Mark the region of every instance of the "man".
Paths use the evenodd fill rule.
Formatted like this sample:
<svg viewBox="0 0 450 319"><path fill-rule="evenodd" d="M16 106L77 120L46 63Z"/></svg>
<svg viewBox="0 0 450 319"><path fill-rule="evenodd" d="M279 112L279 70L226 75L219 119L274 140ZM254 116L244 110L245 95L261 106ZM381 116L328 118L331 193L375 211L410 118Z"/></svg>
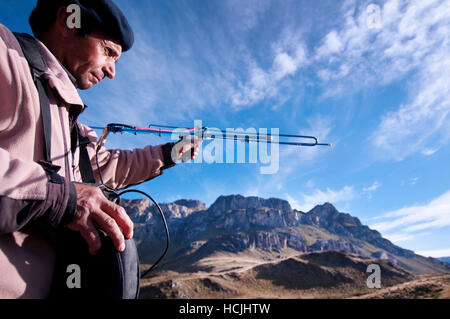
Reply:
<svg viewBox="0 0 450 319"><path fill-rule="evenodd" d="M74 136L74 129L91 141L87 147L91 163L95 163L95 152L97 148L97 135L93 130L77 122L77 117L85 108L76 88L84 90L92 87L107 77L111 79L115 78L115 65L122 53L130 49L133 43L133 32L122 12L111 0L39 0L30 17L30 23L48 68L43 75L47 84L47 92L50 103L51 131L51 165L44 163L46 156L45 130L41 113L39 96L21 47L14 34L4 26L0 25L0 270L0 298L44 298L49 295L55 257L53 231L64 226L79 233L88 242L90 254L94 254L100 249L101 243L96 227L105 231L119 251L123 250L125 239L133 237L133 224L123 208L108 201L98 187L82 184L79 162L80 149ZM160 175L194 148L191 159L197 155L199 142L186 140L175 144L171 143L131 151L100 148L97 157L104 183L118 189L141 183ZM73 4L81 8L81 28L73 28L69 22L72 12L67 7ZM96 165L92 165L95 178L99 183L99 173Z"/></svg>

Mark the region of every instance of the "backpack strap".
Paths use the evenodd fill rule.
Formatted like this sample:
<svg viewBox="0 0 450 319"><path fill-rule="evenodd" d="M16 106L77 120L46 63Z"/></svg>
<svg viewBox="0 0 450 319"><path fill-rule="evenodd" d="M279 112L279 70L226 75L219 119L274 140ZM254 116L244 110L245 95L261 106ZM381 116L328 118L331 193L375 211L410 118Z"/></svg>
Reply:
<svg viewBox="0 0 450 319"><path fill-rule="evenodd" d="M95 179L89 155L87 150L87 146L90 142L89 138L81 134L78 124L76 122L75 127L76 133L78 138L78 142L80 154L79 161L79 167L81 176L84 183L88 183L95 184Z"/></svg>
<svg viewBox="0 0 450 319"><path fill-rule="evenodd" d="M51 123L50 104L47 89L47 80L42 76L48 68L41 48L35 38L28 34L24 33L14 33L28 62L31 71L32 77L38 91L40 103L40 107L42 119L45 145L45 161L50 164L52 163L51 158ZM75 144L75 149L78 143L80 150L80 156L79 160L80 164L80 171L83 183L95 183L95 180L88 152L87 151L87 146L90 142L89 139L81 134L76 122L72 132ZM72 148L72 152L76 151Z"/></svg>
<svg viewBox="0 0 450 319"><path fill-rule="evenodd" d="M32 77L38 91L40 103L40 107L43 125L45 148L45 158L46 162L51 163L51 124L50 105L47 90L46 92L47 82L43 76L44 72L49 68L44 58L43 53L38 43L31 35L23 33L13 33L17 39L28 62L31 71Z"/></svg>

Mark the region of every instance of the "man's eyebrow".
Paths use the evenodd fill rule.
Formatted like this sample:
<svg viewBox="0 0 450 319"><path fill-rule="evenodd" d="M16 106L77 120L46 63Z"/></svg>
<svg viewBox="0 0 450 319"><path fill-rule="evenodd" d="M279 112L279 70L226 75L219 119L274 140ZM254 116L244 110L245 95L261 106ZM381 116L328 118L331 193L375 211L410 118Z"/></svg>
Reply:
<svg viewBox="0 0 450 319"><path fill-rule="evenodd" d="M113 46L115 45L113 45L107 41L104 41L104 43L105 47L106 47L110 50L112 51L113 55L117 57L120 56L120 51Z"/></svg>
<svg viewBox="0 0 450 319"><path fill-rule="evenodd" d="M119 50L118 50L111 46L109 46L109 47L115 56L119 56L120 55Z"/></svg>

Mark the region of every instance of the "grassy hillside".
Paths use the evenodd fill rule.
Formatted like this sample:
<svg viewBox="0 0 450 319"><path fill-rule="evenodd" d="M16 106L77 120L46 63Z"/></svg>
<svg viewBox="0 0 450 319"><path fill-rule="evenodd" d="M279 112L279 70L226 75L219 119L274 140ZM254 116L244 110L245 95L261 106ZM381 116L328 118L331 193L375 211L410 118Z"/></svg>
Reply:
<svg viewBox="0 0 450 319"><path fill-rule="evenodd" d="M363 258L349 253L332 251L291 256L277 261L266 261L263 254L248 251L237 255L219 253L204 260L199 261L197 270L189 273L179 273L172 271L160 271L152 277L143 281L141 298L344 298L366 294L372 291L366 287L367 276L366 271L368 265L372 263L380 264L382 276L382 287L389 287L414 279L414 275L394 265L388 261ZM271 256L265 256L268 260Z"/></svg>

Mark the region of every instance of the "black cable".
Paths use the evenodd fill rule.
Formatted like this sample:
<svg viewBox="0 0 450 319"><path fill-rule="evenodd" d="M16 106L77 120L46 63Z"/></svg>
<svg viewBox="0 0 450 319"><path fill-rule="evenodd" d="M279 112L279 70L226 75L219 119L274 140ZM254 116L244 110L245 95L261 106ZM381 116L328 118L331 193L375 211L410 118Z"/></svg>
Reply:
<svg viewBox="0 0 450 319"><path fill-rule="evenodd" d="M140 276L140 279L142 279L152 270L157 266L167 253L169 247L170 239L168 227L164 214L162 210L158 204L151 196L144 192L139 190L126 190L119 193L118 194L119 199L123 194L134 192L143 195L152 201L155 205L162 219L165 231L166 239L166 245L164 250L162 254L153 264L153 265ZM103 179L98 159L98 154L100 147L97 147L96 154L95 153L96 163L100 180L102 185L110 189L113 189L107 185L105 185ZM114 188L113 191L117 192Z"/></svg>
<svg viewBox="0 0 450 319"><path fill-rule="evenodd" d="M165 231L166 239L166 245L163 253L162 254L152 266L142 274L140 278L143 279L149 272L155 268L158 264L165 256L168 250L169 246L170 239L168 227L165 217L162 210L158 204L151 196L144 192L139 190L127 190L117 194L120 196L119 197L126 193L135 192L145 196L153 202L158 210L159 213L162 219Z"/></svg>

